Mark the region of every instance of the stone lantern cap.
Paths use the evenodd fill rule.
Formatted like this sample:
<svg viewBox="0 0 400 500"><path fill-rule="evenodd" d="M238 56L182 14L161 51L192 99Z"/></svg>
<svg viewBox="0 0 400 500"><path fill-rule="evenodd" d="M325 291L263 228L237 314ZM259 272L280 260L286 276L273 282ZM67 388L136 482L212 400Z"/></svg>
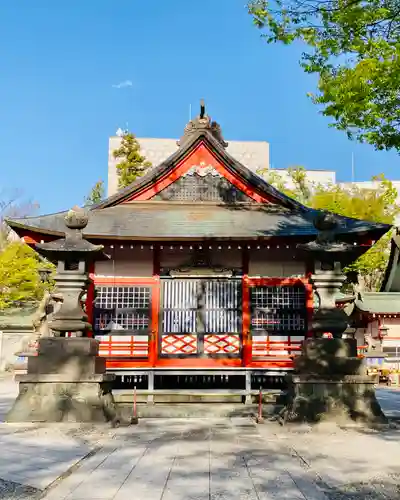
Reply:
<svg viewBox="0 0 400 500"><path fill-rule="evenodd" d="M303 244L298 244L297 248L315 256L326 255L332 256L353 253L363 253L363 249L356 245L341 241L336 241L339 222L336 215L330 212L324 211L316 211L313 220L313 225L318 231L316 239L310 242Z"/></svg>
<svg viewBox="0 0 400 500"><path fill-rule="evenodd" d="M108 258L103 252L104 246L92 244L83 237L82 230L87 226L89 218L87 212L83 209L79 207L73 207L67 214L64 219L66 228L65 237L46 243L36 244L35 247L39 253L44 255L52 260L62 260L66 258L73 258L77 260L104 260Z"/></svg>

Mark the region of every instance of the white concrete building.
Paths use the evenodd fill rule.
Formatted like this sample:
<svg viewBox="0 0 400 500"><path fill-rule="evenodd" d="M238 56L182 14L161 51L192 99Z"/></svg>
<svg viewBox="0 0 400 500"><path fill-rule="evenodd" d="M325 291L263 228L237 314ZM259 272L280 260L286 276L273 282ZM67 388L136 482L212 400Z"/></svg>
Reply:
<svg viewBox="0 0 400 500"><path fill-rule="evenodd" d="M287 169L276 169L270 168L270 147L268 142L264 141L231 141L227 139L228 145L227 152L255 173L268 171L273 172L281 176L287 185L291 187L291 180ZM177 143L178 139L137 138L140 145L142 154L152 163L153 167L157 166L165 160L178 149ZM114 158L113 153L119 146L121 142L121 135L117 135L109 138L108 177L108 184L107 197L115 194L118 190L118 181L116 167L118 161ZM306 170L307 177L311 183L326 185L331 185L337 183L335 171L325 170ZM356 186L360 188L369 189L378 188L380 182L374 181L363 181L354 183L348 182L340 183L341 186L346 187ZM398 181L392 181L399 194L397 202L400 204L400 180Z"/></svg>

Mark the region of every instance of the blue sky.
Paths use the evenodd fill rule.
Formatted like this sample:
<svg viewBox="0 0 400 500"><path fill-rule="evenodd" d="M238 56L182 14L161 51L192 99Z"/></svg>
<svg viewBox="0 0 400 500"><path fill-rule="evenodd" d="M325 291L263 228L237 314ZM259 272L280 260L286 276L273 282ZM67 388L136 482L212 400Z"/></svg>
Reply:
<svg viewBox="0 0 400 500"><path fill-rule="evenodd" d="M399 157L395 153L375 152L373 148L348 141L345 134L328 128L328 123L305 94L315 89L315 78L303 74L299 65L300 47L268 46L253 25L245 7L246 0L117 0L19 0L2 0L0 7L0 143L1 149L0 190L21 190L25 197L39 201L41 213L63 210L81 202L96 180L106 179L108 137L127 122L130 129L140 137L179 137L187 121L190 103L197 113L199 98L205 97L209 114L220 123L227 140L267 140L270 144L272 166L277 169L300 163L309 169L337 170L338 180L351 180L351 153L355 154L356 180L365 180L381 172L395 180ZM112 86L128 79L133 85L118 89Z"/></svg>

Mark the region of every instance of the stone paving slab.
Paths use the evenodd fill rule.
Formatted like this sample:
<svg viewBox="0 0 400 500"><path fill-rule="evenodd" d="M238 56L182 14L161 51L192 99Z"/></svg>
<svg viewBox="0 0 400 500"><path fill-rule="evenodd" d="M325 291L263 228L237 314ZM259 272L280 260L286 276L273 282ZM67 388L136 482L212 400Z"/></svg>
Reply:
<svg viewBox="0 0 400 500"><path fill-rule="evenodd" d="M45 439L39 434L36 438L32 436L25 437L23 433L20 434L0 435L0 450L2 450L0 457L0 478L4 480L24 484L42 490L44 489L61 475L85 456L91 450L88 446L78 443L74 440L57 436L57 440Z"/></svg>
<svg viewBox="0 0 400 500"><path fill-rule="evenodd" d="M391 387L389 388L378 388L376 391L377 397L385 414L390 418L400 419L400 388L396 387Z"/></svg>
<svg viewBox="0 0 400 500"><path fill-rule="evenodd" d="M312 480L312 476L293 457L288 449L275 439L264 440L257 426L250 421L210 420L193 419L189 421L149 421L140 423L137 427L117 430L115 436L100 453L84 461L80 468L62 481L45 496L45 500L131 500L221 500L276 500L280 499L303 500L328 500L323 492Z"/></svg>

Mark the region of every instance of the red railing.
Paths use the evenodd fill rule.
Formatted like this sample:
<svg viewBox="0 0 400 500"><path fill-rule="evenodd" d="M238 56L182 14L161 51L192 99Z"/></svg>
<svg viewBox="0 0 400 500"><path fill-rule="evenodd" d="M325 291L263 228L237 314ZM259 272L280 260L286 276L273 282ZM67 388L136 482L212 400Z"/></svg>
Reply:
<svg viewBox="0 0 400 500"><path fill-rule="evenodd" d="M96 337L100 342L99 355L112 358L121 357L147 358L149 355L149 337L145 335L111 335L109 336L100 336Z"/></svg>

